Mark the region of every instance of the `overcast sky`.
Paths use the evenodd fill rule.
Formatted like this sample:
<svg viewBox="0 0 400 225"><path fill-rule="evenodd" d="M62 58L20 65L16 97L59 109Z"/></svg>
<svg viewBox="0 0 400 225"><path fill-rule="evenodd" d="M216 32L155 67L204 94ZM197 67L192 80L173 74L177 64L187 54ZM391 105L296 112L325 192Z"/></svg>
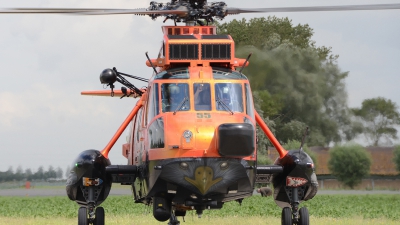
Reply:
<svg viewBox="0 0 400 225"><path fill-rule="evenodd" d="M0 18L0 82L0 171L5 171L10 166L37 169L41 164L47 169L49 165L65 169L81 151L88 149L103 149L137 101L132 98L126 99L80 96L80 91L102 89L98 76L103 69L116 67L119 71L138 76L149 78L153 70L145 65L145 51L149 52L150 57L156 57L162 38L161 28L163 18L153 21L147 17L128 15L96 16L36 15L10 15L2 14ZM350 107L360 107L363 100L380 96L391 99L400 105L400 41L400 10L386 10L384 11L286 13L273 14L279 17L289 17L295 25L308 23L315 33L313 38L318 46L331 46L334 54L340 55L338 62L341 70L351 72L346 80ZM111 8L146 8L150 1L118 0L22 0L16 1L0 0L0 8L22 7ZM400 3L399 0L312 1L308 0L256 0L252 1L226 0L229 7L272 7L330 5ZM113 164L127 164L121 153L121 145L125 142L125 133L110 152L110 159ZM268 14L234 15L224 20L260 17ZM139 81L135 83L139 88L147 84Z"/></svg>

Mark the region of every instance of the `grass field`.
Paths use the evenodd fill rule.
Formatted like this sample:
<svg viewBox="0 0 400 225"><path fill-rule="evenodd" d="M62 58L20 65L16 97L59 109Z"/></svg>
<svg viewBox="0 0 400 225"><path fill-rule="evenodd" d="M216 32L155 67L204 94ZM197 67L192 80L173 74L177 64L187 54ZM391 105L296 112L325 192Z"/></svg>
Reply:
<svg viewBox="0 0 400 225"><path fill-rule="evenodd" d="M363 224L399 224L400 218L400 195L320 195L309 201L301 204L307 206L310 212L311 224L352 224L356 225ZM77 224L77 204L69 200L65 197L0 197L0 225L5 224L30 224L34 225L45 224ZM245 224L251 222L251 224L280 224L280 219L281 209L275 205L272 198L263 198L259 196L254 196L244 200L241 207L237 202L227 202L221 210L205 210L202 218L198 218L193 211L189 212L185 218L186 222L180 224L217 224L221 225L234 224ZM134 204L130 196L111 196L101 205L105 208L107 224L167 224L158 222L152 218L151 208L140 204Z"/></svg>
<svg viewBox="0 0 400 225"><path fill-rule="evenodd" d="M276 225L280 224L280 219L275 217L248 217L210 218L193 218L190 216L185 217L185 223L180 217L181 225L211 225L215 224L222 225L230 225L235 224L240 225L244 224L259 225ZM361 225L359 224L368 225L399 225L398 221L383 219L373 219L351 218L343 218L339 219L331 218L318 218L311 216L310 219L310 224L321 225ZM48 219L42 218L18 218L0 217L0 225L22 225L20 224L29 225L66 225L77 224L77 219L69 218L52 218ZM106 225L156 225L167 224L167 222L158 222L149 214L141 216L130 216L126 215L122 216L106 216Z"/></svg>

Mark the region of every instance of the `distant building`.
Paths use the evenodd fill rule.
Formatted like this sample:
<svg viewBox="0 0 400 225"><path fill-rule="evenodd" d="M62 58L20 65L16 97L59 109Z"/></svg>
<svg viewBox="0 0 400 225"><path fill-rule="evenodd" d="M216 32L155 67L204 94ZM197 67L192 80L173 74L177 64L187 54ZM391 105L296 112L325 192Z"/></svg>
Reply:
<svg viewBox="0 0 400 225"><path fill-rule="evenodd" d="M375 175L394 176L399 174L396 169L395 163L393 161L393 157L394 147L366 147L367 152L369 152L372 160L372 164L370 170L370 175ZM330 172L328 168L328 162L330 157L329 152L330 148L326 147L309 147L310 150L316 154L317 160L316 175L330 175ZM268 153L269 158L273 161L279 156L277 152L274 148L269 148Z"/></svg>

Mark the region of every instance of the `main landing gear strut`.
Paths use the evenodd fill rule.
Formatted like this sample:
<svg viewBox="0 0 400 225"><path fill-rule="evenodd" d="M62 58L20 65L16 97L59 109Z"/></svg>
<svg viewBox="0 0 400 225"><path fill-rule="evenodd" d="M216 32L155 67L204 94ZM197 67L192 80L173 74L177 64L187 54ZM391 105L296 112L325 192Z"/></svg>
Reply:
<svg viewBox="0 0 400 225"><path fill-rule="evenodd" d="M98 196L100 194L102 187L100 186L81 186L87 205L85 206L81 206L78 211L78 225L87 225L91 224L96 225L104 225L105 223L105 215L104 208L102 207L95 207Z"/></svg>
<svg viewBox="0 0 400 225"><path fill-rule="evenodd" d="M307 208L305 207L299 208L300 201L299 200L299 195L304 197L305 188L303 187L285 187L285 190L290 200L290 203L291 207L284 207L282 210L281 224L284 225L294 225L292 224L301 225L309 225L309 213Z"/></svg>

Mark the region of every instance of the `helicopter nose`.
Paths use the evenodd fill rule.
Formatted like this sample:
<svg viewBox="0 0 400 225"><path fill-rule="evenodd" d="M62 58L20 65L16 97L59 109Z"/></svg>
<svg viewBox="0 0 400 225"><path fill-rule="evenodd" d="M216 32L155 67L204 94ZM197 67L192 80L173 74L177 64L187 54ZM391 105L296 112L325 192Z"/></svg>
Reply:
<svg viewBox="0 0 400 225"><path fill-rule="evenodd" d="M196 179L192 179L189 177L185 177L185 180L192 184L193 185L198 188L201 193L204 194L208 191L210 187L217 183L221 181L222 179L221 177L217 178L214 179L214 172L212 168L208 166L200 166L202 167L198 167L195 171L194 178Z"/></svg>

